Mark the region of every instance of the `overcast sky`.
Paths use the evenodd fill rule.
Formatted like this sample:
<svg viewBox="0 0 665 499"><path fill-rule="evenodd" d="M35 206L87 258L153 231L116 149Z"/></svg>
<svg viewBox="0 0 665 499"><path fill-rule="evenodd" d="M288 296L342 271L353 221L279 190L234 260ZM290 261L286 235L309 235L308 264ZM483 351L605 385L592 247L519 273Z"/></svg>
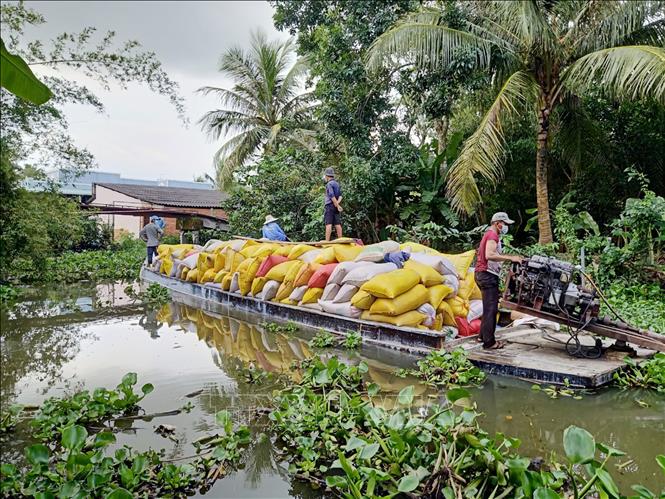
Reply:
<svg viewBox="0 0 665 499"><path fill-rule="evenodd" d="M208 173L213 175L212 157L220 143L210 142L196 123L205 111L218 107L214 97L203 97L194 93L199 87L207 85L227 87L231 84L217 72L219 57L228 48L235 45L247 45L252 30L261 29L271 38L285 39L287 34L276 31L272 23L273 10L266 1L230 1L208 2L182 1L113 2L109 1L68 2L60 1L37 2L27 1L26 5L40 11L48 22L29 32L29 36L47 40L64 31L79 31L86 26L95 26L99 31L115 30L119 41L135 38L144 48L155 52L170 76L180 84L181 93L186 100L187 115L191 123L188 129L184 127L166 98L137 85L125 91L118 89L107 92L94 87L106 107L106 116L82 106L68 106L65 110L71 126L71 134L79 146L87 147L95 156L99 165L98 170L115 172L133 178L192 180L195 174Z"/></svg>

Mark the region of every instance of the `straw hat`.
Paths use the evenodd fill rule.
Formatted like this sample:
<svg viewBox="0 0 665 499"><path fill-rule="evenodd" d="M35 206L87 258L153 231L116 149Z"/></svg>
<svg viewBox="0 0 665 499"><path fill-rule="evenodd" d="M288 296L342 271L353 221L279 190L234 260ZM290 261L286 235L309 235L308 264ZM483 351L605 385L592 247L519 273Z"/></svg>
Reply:
<svg viewBox="0 0 665 499"><path fill-rule="evenodd" d="M264 226L272 222L279 220L279 218L276 218L271 215L267 215L265 218Z"/></svg>

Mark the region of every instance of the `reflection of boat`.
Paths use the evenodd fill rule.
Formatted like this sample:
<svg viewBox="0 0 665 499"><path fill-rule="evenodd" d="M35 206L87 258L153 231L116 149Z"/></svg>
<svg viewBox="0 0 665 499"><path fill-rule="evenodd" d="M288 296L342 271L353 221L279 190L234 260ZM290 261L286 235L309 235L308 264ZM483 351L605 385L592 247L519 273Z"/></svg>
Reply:
<svg viewBox="0 0 665 499"><path fill-rule="evenodd" d="M234 318L203 311L177 302L172 302L162 306L157 315L157 320L172 325L178 325L185 331L195 333L199 339L218 351L222 355L238 359L246 367L252 364L268 372L286 374L297 378L300 374L292 368L293 364L314 356L307 341L293 335L266 331L263 326L251 324ZM416 397L427 395L428 388L419 383L417 379L409 376L404 378L395 375L395 366L370 358L362 358L368 366L368 381L379 385L385 399L382 405L388 407L393 405L395 396L401 389L414 384ZM346 359L347 362L356 362L360 359ZM345 356L343 352L337 352L341 358Z"/></svg>

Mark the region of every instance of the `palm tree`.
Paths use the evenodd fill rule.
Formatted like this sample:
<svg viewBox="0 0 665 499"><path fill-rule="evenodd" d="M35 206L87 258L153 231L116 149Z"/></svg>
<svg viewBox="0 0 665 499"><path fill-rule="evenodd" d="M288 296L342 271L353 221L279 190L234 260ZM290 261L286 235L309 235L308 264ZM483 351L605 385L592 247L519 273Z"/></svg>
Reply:
<svg viewBox="0 0 665 499"><path fill-rule="evenodd" d="M442 10L426 8L401 20L376 40L368 55L368 66L377 67L387 58L412 60L417 64L433 67L446 66L460 49L474 51L476 67L492 68L497 91L496 96L477 129L466 141L460 155L448 171L447 192L456 211L471 214L481 201L477 177L495 186L501 178L504 149L503 122L519 113L527 112L536 118L536 181L539 239L542 244L552 242L548 195L549 150L553 131L552 120L556 118L564 128L575 115L575 103L579 96L593 86L616 98L653 98L665 103L665 8L663 2L628 0L524 0L522 1L468 2L468 18L465 30L456 30L442 24Z"/></svg>
<svg viewBox="0 0 665 499"><path fill-rule="evenodd" d="M311 118L312 98L311 93L298 93L301 78L306 66L304 60L300 60L291 65L294 52L293 40L281 42L269 42L263 33L257 32L252 35L251 48L246 51L239 47L230 48L221 58L220 72L235 81L231 89L207 86L199 89L199 93L218 95L223 108L207 112L199 121L204 131L215 141L230 132L236 134L224 143L214 156L218 185L225 186L231 181L234 173L261 154L276 150L282 144L294 143L311 148L314 128Z"/></svg>

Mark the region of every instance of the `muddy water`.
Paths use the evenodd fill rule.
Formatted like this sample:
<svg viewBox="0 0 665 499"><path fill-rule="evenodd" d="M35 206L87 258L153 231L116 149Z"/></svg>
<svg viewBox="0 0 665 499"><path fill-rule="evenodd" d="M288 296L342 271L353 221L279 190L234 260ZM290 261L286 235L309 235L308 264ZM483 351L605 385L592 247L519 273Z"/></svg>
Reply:
<svg viewBox="0 0 665 499"><path fill-rule="evenodd" d="M288 371L289 365L314 353L307 341L315 332L306 330L291 335L269 332L260 325L266 318L256 317L254 323L203 312L175 301L156 310L133 304L120 285L87 285L34 290L10 312L3 312L1 343L1 402L37 405L49 396L59 396L83 388L115 385L125 372L137 372L140 383L152 382L156 389L141 404L147 413L167 411L190 405L190 411L158 419L119 422L118 445L129 444L139 449L164 448L169 459L193 454L192 440L215 431L214 414L221 409L232 409L238 421L247 420L256 408L266 407L277 380L269 380L257 385L246 382L245 373L250 364L271 372ZM665 485L653 458L665 450L665 396L651 393L605 389L576 401L571 398L552 400L546 394L532 391L529 382L497 377L489 379L483 387L473 391L474 400L484 415L482 423L487 430L501 432L522 439L522 453L532 457L561 453L562 431L572 423L590 430L598 440L628 452L620 462L634 461L613 474L626 494L631 484L640 483L658 491ZM246 453L243 468L219 481L205 497L320 497L320 493L290 478L268 440L260 441ZM323 355L337 355L349 362L367 361L370 377L389 395L416 381L393 376L396 368L409 366L417 359L404 353L365 346L360 352L328 351ZM26 441L21 426L3 451L3 461L17 454ZM155 434L154 427L161 423L176 426L175 442ZM419 384L417 391L426 402L442 395Z"/></svg>

